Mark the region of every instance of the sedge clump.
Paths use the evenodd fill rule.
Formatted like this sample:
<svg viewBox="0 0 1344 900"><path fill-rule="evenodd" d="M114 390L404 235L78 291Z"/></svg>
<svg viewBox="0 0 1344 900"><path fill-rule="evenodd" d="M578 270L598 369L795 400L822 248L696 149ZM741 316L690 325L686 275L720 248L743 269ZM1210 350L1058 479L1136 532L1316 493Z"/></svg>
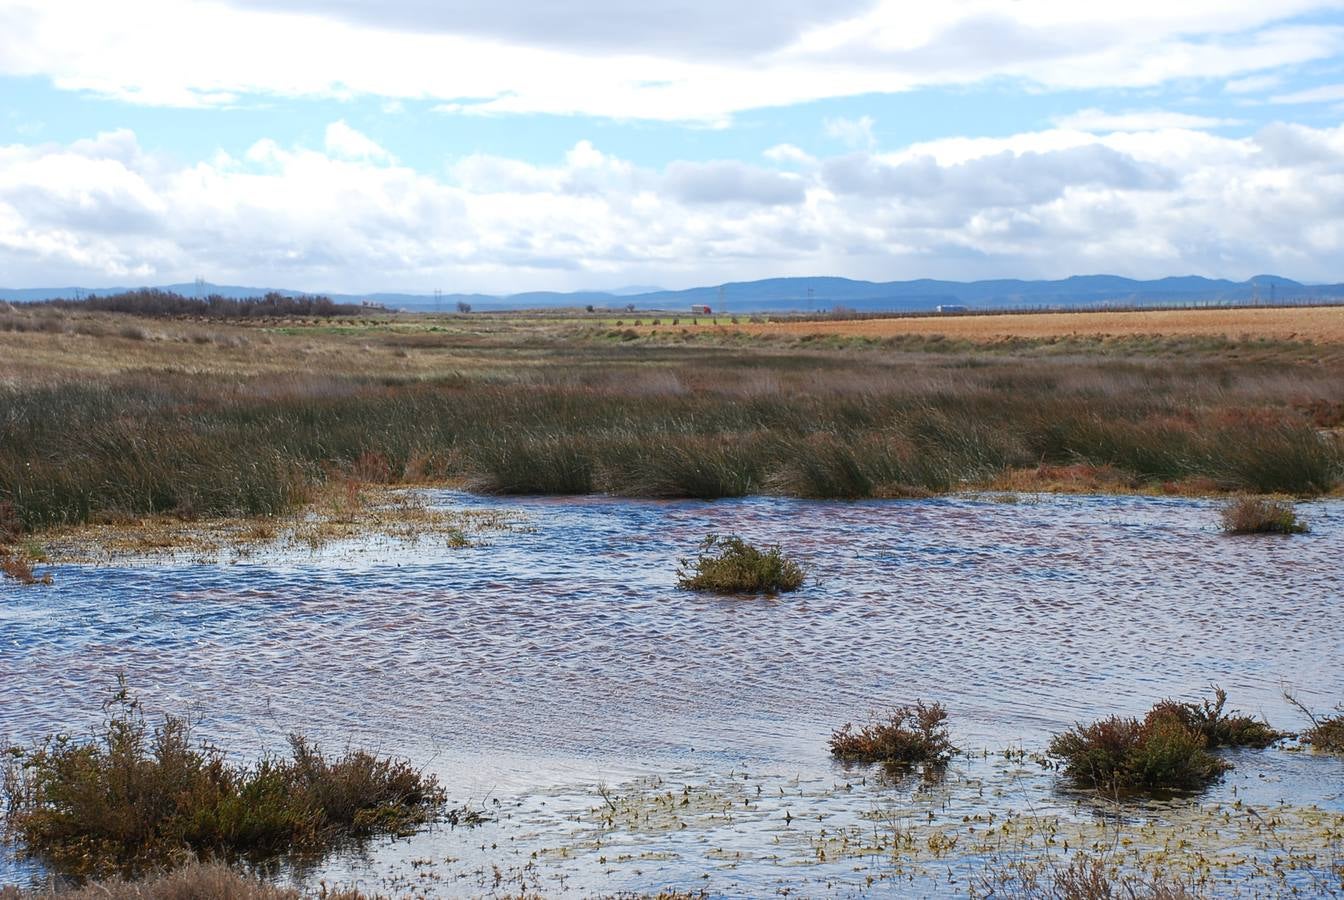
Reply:
<svg viewBox="0 0 1344 900"><path fill-rule="evenodd" d="M723 594L773 594L797 590L804 584L806 573L802 566L785 555L778 545L763 550L752 546L737 536L709 535L699 546L699 554L694 560L682 559L678 573L678 584L682 589Z"/></svg>

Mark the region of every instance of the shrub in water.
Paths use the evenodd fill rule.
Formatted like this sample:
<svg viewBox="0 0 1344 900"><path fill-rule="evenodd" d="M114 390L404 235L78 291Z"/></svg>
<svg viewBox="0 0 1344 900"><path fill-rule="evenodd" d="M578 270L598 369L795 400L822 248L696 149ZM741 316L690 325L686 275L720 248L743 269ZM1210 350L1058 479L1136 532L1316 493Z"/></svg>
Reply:
<svg viewBox="0 0 1344 900"><path fill-rule="evenodd" d="M1283 501L1254 497L1243 497L1228 502L1222 507L1221 516L1224 531L1230 534L1258 534L1262 533L1295 534L1308 532L1308 525L1297 516L1293 504Z"/></svg>
<svg viewBox="0 0 1344 900"><path fill-rule="evenodd" d="M1080 784L1108 790L1187 790L1201 788L1220 776L1230 765L1209 752L1211 748L1244 746L1263 747L1283 736L1265 723L1237 713L1223 715L1226 693L1217 688L1214 701L1197 704L1166 700L1154 706L1142 720L1113 716L1085 726L1079 725L1053 738L1048 753L1062 760L1065 774Z"/></svg>
<svg viewBox="0 0 1344 900"><path fill-rule="evenodd" d="M445 802L437 781L404 762L352 751L337 759L327 759L301 737L292 736L290 757L265 757L252 766L235 766L215 747L193 745L186 719L169 716L151 733L137 702L122 685L112 701L101 734L84 744L63 736L52 737L28 753L12 751L0 787L5 802L7 831L33 853L63 871L80 874L117 870L131 872L158 865L183 852L257 858L293 851L323 851L341 840L406 831L428 820Z"/></svg>
<svg viewBox="0 0 1344 900"><path fill-rule="evenodd" d="M1198 704L1167 699L1156 705L1149 714L1173 717L1190 730L1203 735L1209 749L1224 747L1247 747L1264 748L1285 736L1267 723L1236 711L1224 714L1223 710L1227 699L1226 691L1214 685L1215 696L1212 701L1205 699Z"/></svg>
<svg viewBox="0 0 1344 900"><path fill-rule="evenodd" d="M842 761L871 763L876 762L898 766L917 764L938 765L945 763L956 748L951 744L946 725L947 712L940 703L925 704L919 700L915 704L899 706L886 717L856 730L849 722L831 735L829 743L831 754Z"/></svg>
<svg viewBox="0 0 1344 900"><path fill-rule="evenodd" d="M1344 753L1344 703L1336 708L1340 714L1335 716L1318 716L1292 695L1285 693L1285 699L1300 709L1312 721L1312 726L1300 735L1301 740L1315 749L1328 752Z"/></svg>
<svg viewBox="0 0 1344 900"><path fill-rule="evenodd" d="M777 545L763 551L748 544L737 536L709 535L700 545L700 555L694 560L683 559L678 574L678 585L684 589L727 594L750 593L771 594L796 590L805 582L805 571L799 564L785 556Z"/></svg>

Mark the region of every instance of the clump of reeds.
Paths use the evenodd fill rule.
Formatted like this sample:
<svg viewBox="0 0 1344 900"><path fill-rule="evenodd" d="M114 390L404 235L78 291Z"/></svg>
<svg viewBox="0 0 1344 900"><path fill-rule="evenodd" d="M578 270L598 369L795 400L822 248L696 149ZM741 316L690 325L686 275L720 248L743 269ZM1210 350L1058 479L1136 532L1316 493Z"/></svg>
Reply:
<svg viewBox="0 0 1344 900"><path fill-rule="evenodd" d="M1203 894L1179 879L1163 875L1124 871L1111 864L1103 854L1080 852L1064 863L1052 858L1039 860L1013 859L1006 862L992 862L987 871L976 876L971 893L972 897L1017 898L1036 900L1108 900L1122 898L1133 900L1190 900Z"/></svg>
<svg viewBox="0 0 1344 900"><path fill-rule="evenodd" d="M34 567L34 562L21 551L0 546L0 574L26 586L41 584L48 585L52 583L52 577L50 573L37 574Z"/></svg>
<svg viewBox="0 0 1344 900"><path fill-rule="evenodd" d="M0 900L300 900L304 896L296 889L271 885L238 872L219 862L189 862L176 868L132 880L117 877L66 888L24 892L16 887L0 888ZM325 887L315 896L323 900L364 900L365 895L354 889L330 889Z"/></svg>
<svg viewBox="0 0 1344 900"><path fill-rule="evenodd" d="M1079 725L1051 739L1049 754L1061 760L1065 774L1079 784L1100 789L1120 791L1192 790L1204 787L1232 766L1209 751L1221 747L1264 747L1283 736L1265 723L1237 713L1224 715L1225 692L1216 688L1215 701L1196 704L1165 700L1155 705L1141 721L1131 717L1112 716L1087 725Z"/></svg>
<svg viewBox="0 0 1344 900"><path fill-rule="evenodd" d="M893 766L925 765L936 766L944 764L957 749L951 743L946 724L947 712L941 703L916 703L897 707L886 716L857 729L850 722L833 733L829 741L830 752L835 758L848 762L881 763Z"/></svg>
<svg viewBox="0 0 1344 900"><path fill-rule="evenodd" d="M1221 518L1224 531L1229 534L1298 534L1307 532L1309 528L1306 522L1298 517L1295 508L1290 502L1268 498L1245 496L1228 501L1221 509Z"/></svg>
<svg viewBox="0 0 1344 900"><path fill-rule="evenodd" d="M1318 716L1293 696L1285 693L1285 698L1304 713L1312 721L1312 726L1298 736L1302 742L1308 744L1317 750L1336 753L1344 753L1344 704L1337 706L1338 715L1328 716Z"/></svg>
<svg viewBox="0 0 1344 900"><path fill-rule="evenodd" d="M291 736L289 756L267 755L252 765L232 764L220 748L193 743L188 720L167 715L162 724L150 730L137 700L130 696L123 681L109 704L103 727L91 740L81 742L64 735L53 736L26 752L14 751L4 767L0 787L6 810L6 830L31 853L63 872L79 875L146 871L185 852L233 857L261 858L291 852L321 852L344 840L406 832L431 818L446 802L438 782L406 762L352 750L337 758L324 757L300 735Z"/></svg>
<svg viewBox="0 0 1344 900"><path fill-rule="evenodd" d="M684 589L724 594L772 594L797 590L804 584L806 573L802 566L785 555L779 546L772 546L762 550L750 545L735 535L720 536L711 534L699 544L700 554L694 559L682 559L678 573L678 586Z"/></svg>

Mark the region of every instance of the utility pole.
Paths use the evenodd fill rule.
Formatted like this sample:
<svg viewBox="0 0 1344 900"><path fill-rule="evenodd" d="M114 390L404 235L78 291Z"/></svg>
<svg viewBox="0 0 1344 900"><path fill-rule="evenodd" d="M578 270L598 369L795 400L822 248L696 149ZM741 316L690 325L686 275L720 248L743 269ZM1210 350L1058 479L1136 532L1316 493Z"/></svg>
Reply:
<svg viewBox="0 0 1344 900"><path fill-rule="evenodd" d="M441 302L442 292L439 288L434 290L435 304L435 312L438 313L441 311Z"/></svg>
<svg viewBox="0 0 1344 900"><path fill-rule="evenodd" d="M809 314L814 310L814 289L810 286L807 290L807 301Z"/></svg>
<svg viewBox="0 0 1344 900"><path fill-rule="evenodd" d="M727 314L725 297L725 286L720 285L718 289L718 297L717 301L720 312L725 315Z"/></svg>

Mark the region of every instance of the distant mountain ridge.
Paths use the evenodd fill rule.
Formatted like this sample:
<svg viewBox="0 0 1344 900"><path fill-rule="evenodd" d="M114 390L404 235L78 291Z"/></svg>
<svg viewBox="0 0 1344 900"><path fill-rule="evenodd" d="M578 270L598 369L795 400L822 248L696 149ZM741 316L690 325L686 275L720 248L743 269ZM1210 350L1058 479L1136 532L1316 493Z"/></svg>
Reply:
<svg viewBox="0 0 1344 900"><path fill-rule="evenodd" d="M1110 275L1085 275L1056 280L997 279L965 282L925 279L876 283L839 277L803 277L775 278L677 290L652 290L636 293L594 291L564 292L529 292L507 295L444 293L439 296L407 293L325 294L338 303L356 303L365 300L395 308L452 311L462 302L477 310L584 307L624 309L629 303L641 310L684 311L692 305L707 305L721 312L827 311L839 306L864 312L930 310L939 305L954 304L976 309L1051 307L1090 307L1104 304L1142 306L1195 303L1233 303L1344 299L1344 284L1306 284L1276 275L1260 275L1242 282L1196 276L1179 276L1143 281ZM228 285L186 283L157 286L189 297L213 294L232 298L258 297L272 291L291 297L318 293ZM0 289L0 301L25 302L116 293L130 288L66 288Z"/></svg>

